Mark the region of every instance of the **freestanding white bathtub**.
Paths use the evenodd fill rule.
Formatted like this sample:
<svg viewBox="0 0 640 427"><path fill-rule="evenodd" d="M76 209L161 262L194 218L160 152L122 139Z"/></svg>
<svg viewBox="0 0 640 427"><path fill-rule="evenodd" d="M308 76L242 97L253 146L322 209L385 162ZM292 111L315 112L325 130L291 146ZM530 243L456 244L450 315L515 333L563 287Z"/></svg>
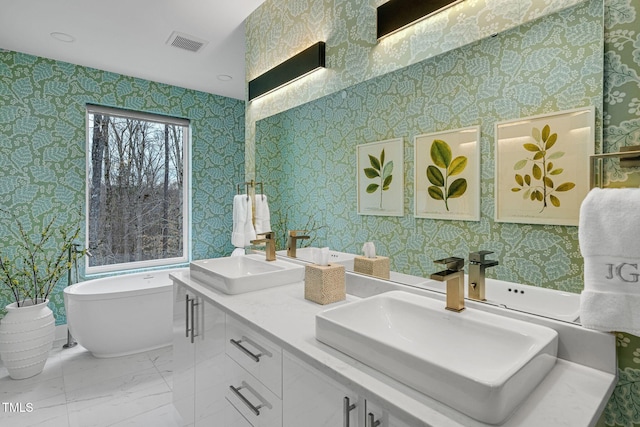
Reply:
<svg viewBox="0 0 640 427"><path fill-rule="evenodd" d="M170 273L189 269L185 268L122 275L81 282L64 288L64 300L69 330L77 342L97 357L102 358L122 356L163 347L172 344L173 298L172 281L169 277Z"/></svg>

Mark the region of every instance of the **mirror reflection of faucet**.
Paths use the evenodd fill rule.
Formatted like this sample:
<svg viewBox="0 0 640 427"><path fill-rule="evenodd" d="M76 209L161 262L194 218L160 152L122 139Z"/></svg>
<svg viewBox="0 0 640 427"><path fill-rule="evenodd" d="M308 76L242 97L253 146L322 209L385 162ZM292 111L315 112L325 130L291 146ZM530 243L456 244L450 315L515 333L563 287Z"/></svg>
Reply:
<svg viewBox="0 0 640 427"><path fill-rule="evenodd" d="M498 260L486 260L485 256L494 252L482 250L475 252L471 252L469 255L468 296L471 299L482 301L486 301L485 292L485 269L499 264Z"/></svg>
<svg viewBox="0 0 640 427"><path fill-rule="evenodd" d="M287 256L292 258L296 258L297 240L303 240L311 238L309 235L298 235L298 233L306 233L306 230L289 230L288 234L287 245Z"/></svg>
<svg viewBox="0 0 640 427"><path fill-rule="evenodd" d="M434 263L445 265L446 269L436 273L431 274L430 278L437 281L446 282L446 309L452 311L459 312L465 309L464 300L464 269L465 259L457 257L450 257L438 260L435 260Z"/></svg>

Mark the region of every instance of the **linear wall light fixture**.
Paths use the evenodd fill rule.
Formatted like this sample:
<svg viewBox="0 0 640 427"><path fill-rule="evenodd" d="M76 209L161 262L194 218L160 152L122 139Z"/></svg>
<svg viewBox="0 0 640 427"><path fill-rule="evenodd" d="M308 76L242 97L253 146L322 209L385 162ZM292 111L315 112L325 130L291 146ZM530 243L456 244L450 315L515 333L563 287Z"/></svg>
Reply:
<svg viewBox="0 0 640 427"><path fill-rule="evenodd" d="M326 48L324 42L318 42L278 65L249 82L248 92L248 100L250 101L258 97L266 94L284 85L302 77L317 69L325 67L325 52Z"/></svg>
<svg viewBox="0 0 640 427"><path fill-rule="evenodd" d="M390 0L377 8L377 38L380 39L404 28L418 21L428 17L464 0Z"/></svg>

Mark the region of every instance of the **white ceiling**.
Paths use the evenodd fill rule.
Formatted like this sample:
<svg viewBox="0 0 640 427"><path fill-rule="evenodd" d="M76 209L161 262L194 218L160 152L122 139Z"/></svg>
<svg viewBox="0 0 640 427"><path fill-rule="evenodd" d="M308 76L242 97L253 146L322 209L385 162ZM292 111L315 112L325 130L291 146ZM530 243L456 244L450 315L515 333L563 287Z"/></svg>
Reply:
<svg viewBox="0 0 640 427"><path fill-rule="evenodd" d="M241 99L245 99L245 44L244 21L264 0L102 0L0 0L0 48L34 55L215 94ZM174 30L208 42L199 52L195 53L173 47L166 43ZM50 36L54 32L66 33L74 37L76 41L69 43L59 41ZM218 75L232 76L232 81L221 81Z"/></svg>

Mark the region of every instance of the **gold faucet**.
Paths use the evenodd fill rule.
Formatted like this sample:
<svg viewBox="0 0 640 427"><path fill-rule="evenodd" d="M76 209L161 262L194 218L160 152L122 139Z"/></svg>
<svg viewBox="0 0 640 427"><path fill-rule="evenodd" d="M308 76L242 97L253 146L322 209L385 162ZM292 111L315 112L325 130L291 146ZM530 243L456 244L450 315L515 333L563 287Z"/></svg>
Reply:
<svg viewBox="0 0 640 427"><path fill-rule="evenodd" d="M303 233L307 232L303 230L289 230L288 237L287 252L287 256L292 258L296 258L297 240L302 240L311 238L307 235L299 235L296 233Z"/></svg>
<svg viewBox="0 0 640 427"><path fill-rule="evenodd" d="M266 243L266 249L265 247L266 257L266 261L276 261L275 249L275 245L274 234L271 230L267 232L263 233L264 237L265 238L252 240L249 242L254 245L261 243Z"/></svg>
<svg viewBox="0 0 640 427"><path fill-rule="evenodd" d="M492 251L479 251L469 253L469 279L468 294L469 298L480 301L486 301L485 292L485 272L486 268L498 265L500 263L495 260L485 260L485 256L492 253Z"/></svg>
<svg viewBox="0 0 640 427"><path fill-rule="evenodd" d="M446 270L441 271L430 275L430 279L446 282L446 309L452 311L459 312L465 309L464 302L464 265L465 261L463 258L453 257L446 258L434 261L434 263L446 265Z"/></svg>

